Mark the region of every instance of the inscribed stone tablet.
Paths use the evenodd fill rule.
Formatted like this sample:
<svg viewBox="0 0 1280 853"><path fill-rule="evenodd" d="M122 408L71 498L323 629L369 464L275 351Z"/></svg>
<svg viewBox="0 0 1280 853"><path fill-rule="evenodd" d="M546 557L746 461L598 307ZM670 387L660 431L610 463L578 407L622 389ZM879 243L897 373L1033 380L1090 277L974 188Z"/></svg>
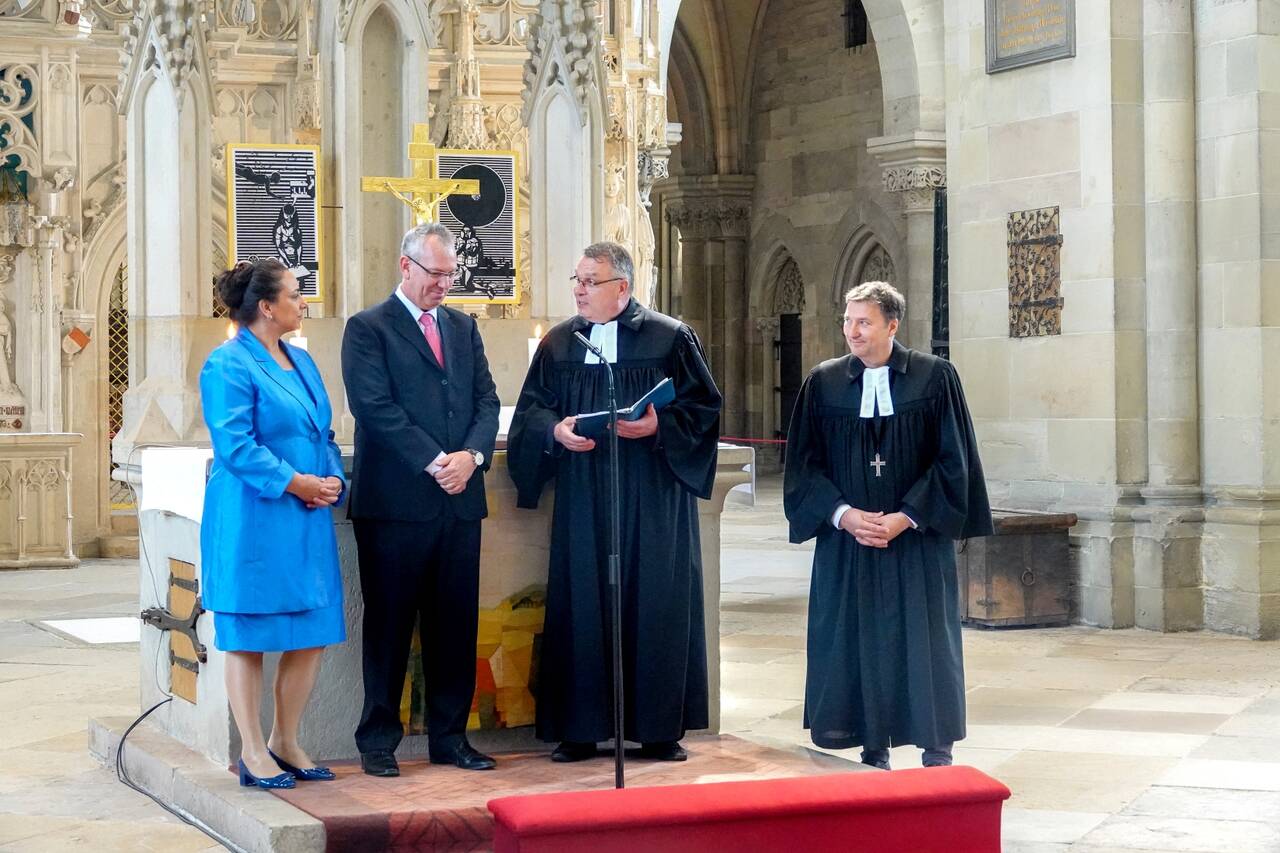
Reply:
<svg viewBox="0 0 1280 853"><path fill-rule="evenodd" d="M1075 0L986 0L986 71L992 73L1075 55Z"/></svg>

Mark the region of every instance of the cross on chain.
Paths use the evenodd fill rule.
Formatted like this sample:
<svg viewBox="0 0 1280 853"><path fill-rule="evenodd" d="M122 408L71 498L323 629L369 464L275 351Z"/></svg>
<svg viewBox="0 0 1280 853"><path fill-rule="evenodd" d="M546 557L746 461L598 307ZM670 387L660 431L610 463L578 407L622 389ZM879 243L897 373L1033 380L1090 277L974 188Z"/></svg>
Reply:
<svg viewBox="0 0 1280 853"><path fill-rule="evenodd" d="M870 462L868 466L875 468L875 476L879 479L882 475L881 469L887 464L887 461L883 460L877 451L874 461Z"/></svg>

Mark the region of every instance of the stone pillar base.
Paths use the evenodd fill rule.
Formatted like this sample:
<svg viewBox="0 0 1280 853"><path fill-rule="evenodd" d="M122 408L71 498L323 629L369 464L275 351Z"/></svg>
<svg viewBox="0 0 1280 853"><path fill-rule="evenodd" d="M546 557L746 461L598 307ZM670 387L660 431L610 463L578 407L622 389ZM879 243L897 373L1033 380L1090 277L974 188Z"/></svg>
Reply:
<svg viewBox="0 0 1280 853"><path fill-rule="evenodd" d="M1201 549L1204 590L1204 610L1203 627L1211 630L1237 634L1257 639L1280 639L1280 510L1236 507L1214 507L1207 510Z"/></svg>

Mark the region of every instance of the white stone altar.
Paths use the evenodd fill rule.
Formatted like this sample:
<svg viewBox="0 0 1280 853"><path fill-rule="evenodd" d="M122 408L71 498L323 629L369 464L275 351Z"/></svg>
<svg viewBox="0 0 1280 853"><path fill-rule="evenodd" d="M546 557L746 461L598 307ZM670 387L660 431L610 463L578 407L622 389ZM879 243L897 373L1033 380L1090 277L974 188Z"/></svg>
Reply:
<svg viewBox="0 0 1280 853"><path fill-rule="evenodd" d="M344 585L348 641L327 649L318 682L300 733L309 754L326 761L357 757L354 736L362 698L360 625L363 608L352 528L341 509L334 514ZM517 509L515 489L507 473L505 452L499 451L486 478L489 514L483 525L480 591L482 612L531 584L545 584L552 499L548 493L537 511ZM191 448L149 450L164 472L156 487L170 492L175 468L185 470L189 484L183 496L165 500L171 508L155 509L156 495L148 495L149 461L136 478L140 492L140 599L143 608L166 605L171 559L194 564L199 579L199 513L193 511L203 493L202 465L197 461L209 452ZM195 678L196 704L177 697L148 718L169 735L222 765L230 765L239 754L239 740L225 695L223 657L214 647L212 615L206 613L198 620L197 633L208 655ZM719 731L720 664L719 659L720 518L729 489L752 480L753 450L722 444L712 499L698 502L702 542L711 732ZM171 689L170 633L144 626L140 645L141 707L144 711L165 698ZM512 748L532 741L532 727L473 732L472 739L482 749ZM422 735L406 737L400 754L425 754L426 738ZM264 691L263 724L268 728L272 714L270 690ZM267 655L267 677L271 676L277 656ZM344 457L350 467L349 448Z"/></svg>

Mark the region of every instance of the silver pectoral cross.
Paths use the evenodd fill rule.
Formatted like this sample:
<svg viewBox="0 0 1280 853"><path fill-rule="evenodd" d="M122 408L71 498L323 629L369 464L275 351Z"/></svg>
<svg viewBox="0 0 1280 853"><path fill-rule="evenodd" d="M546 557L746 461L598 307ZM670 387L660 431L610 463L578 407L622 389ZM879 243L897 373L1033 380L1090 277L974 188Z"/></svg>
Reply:
<svg viewBox="0 0 1280 853"><path fill-rule="evenodd" d="M875 468L875 476L879 479L882 475L882 468L887 465L887 461L883 460L878 452L877 452L874 460L868 464L869 466Z"/></svg>

